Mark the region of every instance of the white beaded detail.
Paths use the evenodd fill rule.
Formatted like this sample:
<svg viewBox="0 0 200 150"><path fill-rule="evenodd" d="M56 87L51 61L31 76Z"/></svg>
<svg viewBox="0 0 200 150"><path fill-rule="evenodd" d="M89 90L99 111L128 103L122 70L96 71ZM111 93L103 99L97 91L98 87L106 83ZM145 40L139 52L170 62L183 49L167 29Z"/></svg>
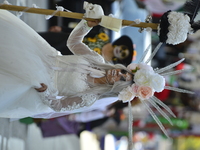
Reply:
<svg viewBox="0 0 200 150"><path fill-rule="evenodd" d="M82 100L83 100L84 106L89 106L93 104L97 99L97 95L95 94L85 94L81 96Z"/></svg>

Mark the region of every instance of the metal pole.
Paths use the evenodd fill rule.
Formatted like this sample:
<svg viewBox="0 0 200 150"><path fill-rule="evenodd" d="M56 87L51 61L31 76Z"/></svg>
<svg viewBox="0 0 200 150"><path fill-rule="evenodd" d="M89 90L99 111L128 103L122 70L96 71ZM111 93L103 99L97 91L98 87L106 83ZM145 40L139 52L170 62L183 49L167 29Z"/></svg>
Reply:
<svg viewBox="0 0 200 150"><path fill-rule="evenodd" d="M19 11L29 13L33 13L47 15L51 15L53 14L54 16L70 18L77 19L83 19L83 18L84 14L80 13L71 12L61 11L54 10L48 9L35 8L29 7L19 6L13 5L1 4L0 7L0 9L3 9L13 11ZM122 26L130 26L134 27L145 28L149 27L155 30L157 30L158 24L154 23L148 23L142 22L138 24L137 24L133 21L126 20L122 20ZM84 18L86 20L93 20L95 19L88 18Z"/></svg>

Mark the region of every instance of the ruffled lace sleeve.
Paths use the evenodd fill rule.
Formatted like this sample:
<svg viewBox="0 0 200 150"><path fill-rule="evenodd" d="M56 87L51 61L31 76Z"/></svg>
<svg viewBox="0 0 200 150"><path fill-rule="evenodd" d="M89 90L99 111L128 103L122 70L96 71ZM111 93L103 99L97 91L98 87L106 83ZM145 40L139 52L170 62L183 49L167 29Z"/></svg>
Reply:
<svg viewBox="0 0 200 150"><path fill-rule="evenodd" d="M81 20L78 25L74 28L69 37L67 43L68 48L70 49L73 54L78 55L86 55L88 57L89 54L89 57L95 58L96 60L100 60L101 62L104 61L104 58L100 55L94 51L92 50L86 45L82 42L84 37L92 28L88 26L86 21L85 20Z"/></svg>
<svg viewBox="0 0 200 150"><path fill-rule="evenodd" d="M98 98L98 96L94 94L80 94L79 96L75 97L69 97L65 96L61 97L52 95L51 94L48 89L44 92L39 93L43 103L53 109L53 110L58 112L69 111L77 109L84 107L87 107L92 105Z"/></svg>

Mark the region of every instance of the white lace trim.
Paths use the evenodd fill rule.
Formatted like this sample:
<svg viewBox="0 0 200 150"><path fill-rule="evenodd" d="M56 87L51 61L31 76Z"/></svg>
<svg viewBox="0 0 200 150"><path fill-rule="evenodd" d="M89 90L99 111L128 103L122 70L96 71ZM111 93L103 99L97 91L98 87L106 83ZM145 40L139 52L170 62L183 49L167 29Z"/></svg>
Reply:
<svg viewBox="0 0 200 150"><path fill-rule="evenodd" d="M60 111L61 112L68 111L81 108L83 107L87 107L92 105L97 99L97 96L94 94L85 94L81 96L82 100L82 101L83 102L79 103L74 102L71 106L69 105L66 107L62 107Z"/></svg>
<svg viewBox="0 0 200 150"><path fill-rule="evenodd" d="M48 89L47 90L43 92L39 92L39 95L43 103L48 106L51 106L52 100L48 99L49 96L50 98L50 93Z"/></svg>
<svg viewBox="0 0 200 150"><path fill-rule="evenodd" d="M50 90L46 90L45 92L40 93L40 97L41 97L43 103L51 108L55 111L59 112L70 111L75 109L79 109L79 108L91 106L97 99L97 95L93 94L84 94L79 97L83 100L81 101L83 102L79 103L74 102L70 105L65 106L67 107L63 107L60 102L64 100L68 100L66 98L68 97L63 97L60 99L56 99L56 97L51 96L50 92L48 91ZM58 103L55 103L54 105L53 100L57 102Z"/></svg>
<svg viewBox="0 0 200 150"><path fill-rule="evenodd" d="M75 109L79 109L79 108L91 106L97 99L99 97L95 94L88 94L90 93L84 94L80 94L78 98L77 96L77 100L79 98L81 99L81 103L78 103L74 101L72 104L66 106L62 106L61 101L67 101L67 96L65 96L59 99L56 97L58 93L59 92L55 92L52 95L48 88L45 92L40 92L39 94L41 99L43 103L51 108L55 111L59 112L70 111ZM81 74L82 78L85 80L87 80L87 75L85 74ZM89 85L87 83L87 89L90 89Z"/></svg>
<svg viewBox="0 0 200 150"><path fill-rule="evenodd" d="M85 94L81 96L82 99L85 104L83 105L85 106L89 106L93 104L97 99L97 95L95 94Z"/></svg>

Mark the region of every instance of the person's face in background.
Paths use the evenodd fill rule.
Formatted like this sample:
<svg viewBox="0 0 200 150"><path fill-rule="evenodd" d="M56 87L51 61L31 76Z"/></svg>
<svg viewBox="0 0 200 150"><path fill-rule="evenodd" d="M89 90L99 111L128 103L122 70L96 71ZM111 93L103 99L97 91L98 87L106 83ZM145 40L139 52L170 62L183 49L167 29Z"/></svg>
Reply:
<svg viewBox="0 0 200 150"><path fill-rule="evenodd" d="M129 55L130 53L128 47L123 45L114 45L114 48L113 53L115 57L121 60L126 59Z"/></svg>

